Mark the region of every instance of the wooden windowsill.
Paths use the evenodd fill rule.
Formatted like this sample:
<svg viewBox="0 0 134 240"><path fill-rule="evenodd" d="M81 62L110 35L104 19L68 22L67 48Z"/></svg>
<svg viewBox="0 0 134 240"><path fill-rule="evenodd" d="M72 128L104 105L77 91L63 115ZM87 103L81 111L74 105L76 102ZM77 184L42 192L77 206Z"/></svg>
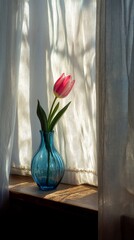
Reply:
<svg viewBox="0 0 134 240"><path fill-rule="evenodd" d="M97 213L98 211L98 193L97 188L92 186L86 185L81 185L75 186L77 185L59 184L59 186L55 189L57 190L49 191L41 191L30 176L11 175L10 180L9 188L10 198L15 200L16 199L25 201L30 202L33 204L45 206L50 206L52 205L58 207L56 206L72 207L77 210L79 209L79 210L87 212L87 213L93 211L91 212Z"/></svg>
<svg viewBox="0 0 134 240"><path fill-rule="evenodd" d="M97 188L87 185L81 185L77 186L65 184L60 184L55 190L51 191L41 191L35 183L32 178L27 176L23 176L11 175L10 179L9 190L9 200L10 204L9 211L9 216L5 218L9 220L9 226L11 230L15 228L16 230L22 234L24 233L24 238L29 235L31 238L31 232L35 236L36 233L39 238L44 238L44 232L49 232L49 238L59 239L63 239L63 235L57 231L58 228L61 232L65 233L65 238L68 239L71 237L75 239L80 237L81 235L84 240L90 234L92 240L98 240L98 203ZM22 232L22 226L29 226Z"/></svg>

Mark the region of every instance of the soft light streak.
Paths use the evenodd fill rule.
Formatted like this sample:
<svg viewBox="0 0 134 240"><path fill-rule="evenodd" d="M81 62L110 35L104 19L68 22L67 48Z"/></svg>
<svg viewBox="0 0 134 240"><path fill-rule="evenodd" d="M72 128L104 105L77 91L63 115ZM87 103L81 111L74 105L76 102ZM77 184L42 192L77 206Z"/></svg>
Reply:
<svg viewBox="0 0 134 240"><path fill-rule="evenodd" d="M30 114L30 87L29 66L29 59L30 53L28 41L29 23L29 5L27 1L25 4L24 12L23 31L23 40L21 46L21 58L19 72L18 94L18 139L19 155L19 159L21 163L21 165L28 166L28 159L31 159L32 150L31 141L32 137L31 133Z"/></svg>

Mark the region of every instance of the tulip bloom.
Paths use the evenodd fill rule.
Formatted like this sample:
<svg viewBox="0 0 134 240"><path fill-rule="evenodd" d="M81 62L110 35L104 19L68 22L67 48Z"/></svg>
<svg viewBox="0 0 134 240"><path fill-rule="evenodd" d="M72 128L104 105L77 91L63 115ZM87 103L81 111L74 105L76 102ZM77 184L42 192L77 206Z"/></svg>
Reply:
<svg viewBox="0 0 134 240"><path fill-rule="evenodd" d="M42 130L46 132L53 131L53 129L55 125L67 109L71 102L70 102L60 110L58 112L59 106L59 101L56 105L56 100L59 98L63 98L67 96L70 92L73 87L75 80L72 80L72 76L70 75L65 76L64 72L58 79L55 83L53 88L53 92L55 96L55 97L52 103L48 117L47 116L44 110L40 104L39 99L38 101L37 110L37 114L39 118L41 125Z"/></svg>
<svg viewBox="0 0 134 240"><path fill-rule="evenodd" d="M63 98L67 96L70 92L73 87L73 86L75 82L75 80L72 80L72 76L70 75L65 76L64 72L55 83L54 86L53 91L56 97L59 98Z"/></svg>

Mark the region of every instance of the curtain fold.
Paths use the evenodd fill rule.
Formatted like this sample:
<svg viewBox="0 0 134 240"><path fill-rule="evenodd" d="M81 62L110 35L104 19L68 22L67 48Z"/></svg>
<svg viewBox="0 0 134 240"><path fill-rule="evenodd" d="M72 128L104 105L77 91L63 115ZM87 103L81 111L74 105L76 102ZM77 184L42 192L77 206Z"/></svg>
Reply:
<svg viewBox="0 0 134 240"><path fill-rule="evenodd" d="M17 80L19 64L18 65L19 59L19 53L21 37L21 27L23 12L23 1L19 1L15 0L11 1L5 0L1 0L0 3L0 57L1 55L0 62L0 209L2 210L6 205L8 198L9 175L10 171L11 162L11 158L13 143L14 131L16 111L16 104L17 88L18 84Z"/></svg>
<svg viewBox="0 0 134 240"><path fill-rule="evenodd" d="M130 239L128 240L134 239L133 226L134 228L134 143L134 110L133 106L134 92L134 72L133 68L134 52L134 1L130 0L126 1L122 0L118 1L114 0L102 0L98 2L97 21L98 26L97 31L97 96L98 108L97 121L98 125L97 129L99 134L97 147L98 157L98 164L99 200L99 239L111 240Z"/></svg>
<svg viewBox="0 0 134 240"><path fill-rule="evenodd" d="M62 73L71 74L76 83L71 93L64 99L60 100L60 108L66 105L68 101L72 101L67 111L55 127L55 145L63 157L66 168L62 182L72 184L81 184L85 183L94 185L96 186L98 182L97 171L96 144L96 68L95 64L96 54L96 0L74 1L70 0L66 1L54 0L32 0L24 6L24 17L22 33L23 39L21 46L21 68L19 72L18 101L18 108L13 151L12 156L12 173L16 173L28 175L30 171L31 160L40 143L40 124L36 114L37 102L37 98L47 113L50 106L53 100L53 87L54 83Z"/></svg>

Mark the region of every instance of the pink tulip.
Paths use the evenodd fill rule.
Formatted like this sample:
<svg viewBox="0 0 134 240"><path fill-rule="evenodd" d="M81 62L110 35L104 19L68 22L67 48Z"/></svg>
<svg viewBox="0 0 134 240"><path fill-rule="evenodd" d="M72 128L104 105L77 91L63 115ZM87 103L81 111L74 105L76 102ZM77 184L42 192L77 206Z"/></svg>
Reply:
<svg viewBox="0 0 134 240"><path fill-rule="evenodd" d="M73 87L73 86L75 82L75 80L72 80L72 76L70 75L65 76L64 72L55 83L54 86L53 91L56 97L59 98L63 98L67 96L70 92Z"/></svg>

